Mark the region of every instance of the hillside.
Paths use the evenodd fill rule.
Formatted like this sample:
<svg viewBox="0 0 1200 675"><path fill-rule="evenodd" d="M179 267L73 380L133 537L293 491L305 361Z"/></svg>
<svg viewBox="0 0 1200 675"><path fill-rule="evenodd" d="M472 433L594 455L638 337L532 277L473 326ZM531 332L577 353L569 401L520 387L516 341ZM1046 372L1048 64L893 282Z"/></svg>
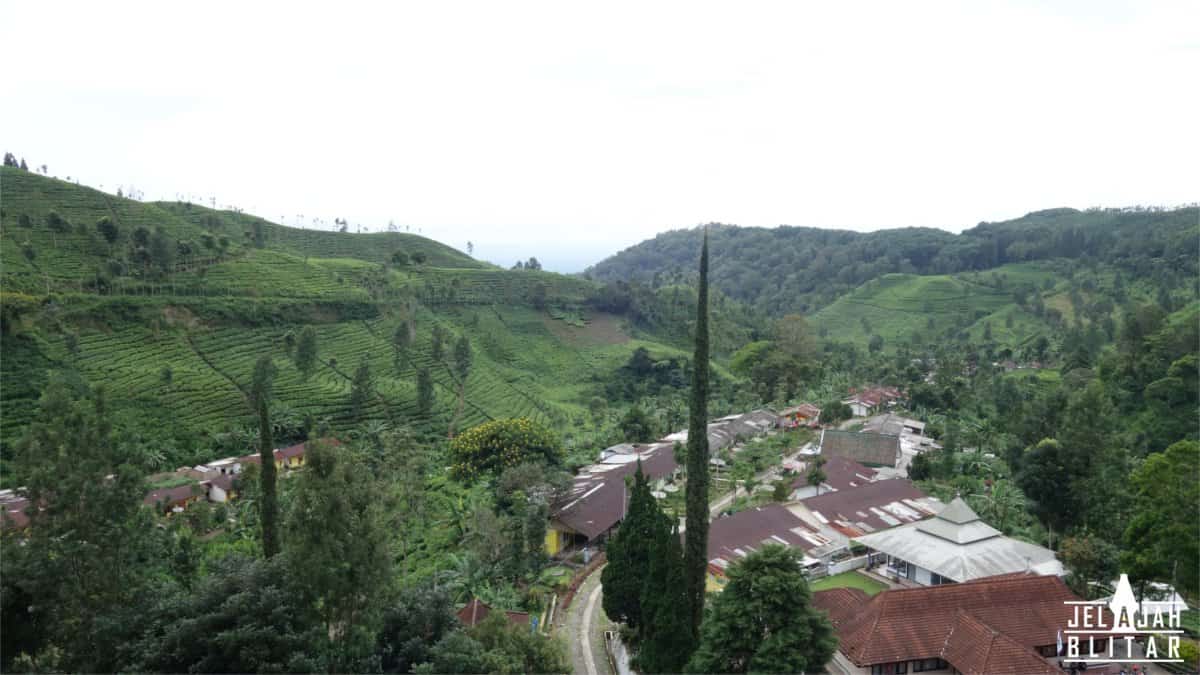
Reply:
<svg viewBox="0 0 1200 675"><path fill-rule="evenodd" d="M714 286L729 296L770 314L815 313L867 282L887 274L938 275L985 271L1011 264L1069 259L1109 265L1130 278L1147 278L1172 290L1198 274L1195 242L1200 233L1200 209L1193 206L1171 210L1125 209L1090 210L1056 209L1031 213L1018 219L996 223L982 223L957 235L940 230L909 228L862 233L794 227L754 228L720 225L711 227L712 264L711 273ZM637 280L657 286L688 275L700 245L700 229L669 231L627 249L589 268L584 275L600 281Z"/></svg>
<svg viewBox="0 0 1200 675"><path fill-rule="evenodd" d="M165 448L164 466L199 461L223 444L244 451L253 417L244 397L256 359L269 354L277 370L275 424L283 437L299 436L306 425L327 425L337 433L374 418L444 436L457 406L458 378L451 364L457 339L469 338L472 357L458 429L497 417L525 416L558 426L583 413L604 380L642 346L659 358L686 358L686 352L630 328L628 318L591 307L599 285L579 278L545 272L500 270L431 240L408 234L358 234L296 230L240 213L214 211L192 204L143 203L7 167L0 175L0 260L2 264L2 420L0 448L6 458L34 411L37 398L52 370L65 373L77 383L105 387L115 422L130 434L160 439L164 420L170 420L174 446ZM318 366L306 377L293 358L297 338L307 326L316 330ZM350 406L353 373L365 363L373 380L371 400L359 408ZM428 414L418 410L417 376L422 369L432 376L435 399ZM441 333L440 357L434 355L434 331ZM104 236L110 222L116 236Z"/></svg>

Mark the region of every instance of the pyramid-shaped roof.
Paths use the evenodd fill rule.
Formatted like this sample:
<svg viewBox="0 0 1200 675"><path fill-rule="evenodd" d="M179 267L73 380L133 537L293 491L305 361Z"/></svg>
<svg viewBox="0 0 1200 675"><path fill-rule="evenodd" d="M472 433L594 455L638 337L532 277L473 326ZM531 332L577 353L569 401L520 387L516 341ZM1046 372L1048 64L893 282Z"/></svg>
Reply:
<svg viewBox="0 0 1200 675"><path fill-rule="evenodd" d="M957 497L932 519L921 523L916 527L922 532L959 545L969 544L998 536L1002 533L983 522L961 497Z"/></svg>
<svg viewBox="0 0 1200 675"><path fill-rule="evenodd" d="M957 496L934 517L958 524L963 524L979 520L979 517L960 496Z"/></svg>

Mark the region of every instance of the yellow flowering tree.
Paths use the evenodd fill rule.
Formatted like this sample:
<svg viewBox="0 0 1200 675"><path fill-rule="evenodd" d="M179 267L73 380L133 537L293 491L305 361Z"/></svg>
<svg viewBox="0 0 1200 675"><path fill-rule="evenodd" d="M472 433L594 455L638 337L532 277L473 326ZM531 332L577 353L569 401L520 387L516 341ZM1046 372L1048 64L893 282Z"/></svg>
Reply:
<svg viewBox="0 0 1200 675"><path fill-rule="evenodd" d="M459 479L470 481L484 473L498 473L503 470L527 462L556 466L561 465L564 454L560 439L544 427L527 418L509 418L490 421L470 429L455 438L450 445L452 474Z"/></svg>

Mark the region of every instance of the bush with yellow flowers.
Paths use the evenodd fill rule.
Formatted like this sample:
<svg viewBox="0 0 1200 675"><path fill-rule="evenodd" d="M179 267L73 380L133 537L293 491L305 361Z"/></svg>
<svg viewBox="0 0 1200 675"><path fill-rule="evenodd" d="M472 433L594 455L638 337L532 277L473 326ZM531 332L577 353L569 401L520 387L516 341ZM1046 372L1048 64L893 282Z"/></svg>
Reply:
<svg viewBox="0 0 1200 675"><path fill-rule="evenodd" d="M504 469L528 462L557 466L562 464L564 453L560 439L547 429L527 418L509 418L490 421L467 430L452 441L450 447L451 471L454 476L468 482L485 473L498 473Z"/></svg>

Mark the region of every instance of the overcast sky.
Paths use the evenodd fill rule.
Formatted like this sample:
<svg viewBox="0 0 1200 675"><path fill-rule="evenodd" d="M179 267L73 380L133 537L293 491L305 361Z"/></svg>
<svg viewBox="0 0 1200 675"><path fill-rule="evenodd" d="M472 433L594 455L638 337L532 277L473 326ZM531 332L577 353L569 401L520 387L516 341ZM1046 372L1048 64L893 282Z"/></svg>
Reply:
<svg viewBox="0 0 1200 675"><path fill-rule="evenodd" d="M535 254L549 268L572 272L658 232L710 221L762 226L785 224L868 230L914 225L954 230L1047 207L1179 203L1199 198L1200 2L802 2L648 3L500 2L312 3L60 3L0 0L1 88L0 144L31 162L96 187L136 186L148 199L209 198L288 224L345 218L376 230L393 221L460 248L474 241L476 256L505 264Z"/></svg>

